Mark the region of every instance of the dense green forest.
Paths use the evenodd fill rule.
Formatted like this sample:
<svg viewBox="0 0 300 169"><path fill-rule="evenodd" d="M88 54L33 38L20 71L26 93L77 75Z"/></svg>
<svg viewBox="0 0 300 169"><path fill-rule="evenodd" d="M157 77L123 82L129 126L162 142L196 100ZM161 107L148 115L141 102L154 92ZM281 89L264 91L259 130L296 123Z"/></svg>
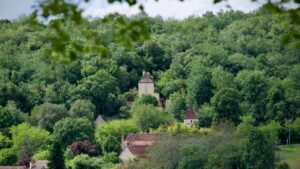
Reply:
<svg viewBox="0 0 300 169"><path fill-rule="evenodd" d="M270 169L287 166L279 163L274 153L276 145L290 143L300 143L300 51L293 42L282 46L282 36L288 33L289 24L284 14L271 14L261 9L248 14L236 11L221 12L217 14L208 12L201 17L192 16L184 20L153 18L143 15L133 16L125 20L136 20L143 19L151 36L150 40L143 42L135 42L131 48L115 40L114 36L115 26L113 22L103 24L97 18L75 27L72 21L64 20L62 27L71 35L70 42L87 45L91 43L78 35L78 29L98 32L107 48L102 54L88 53L80 55L73 61L65 60L50 52L49 38L53 38L54 31L45 24L31 25L29 17L21 17L15 21L0 20L0 165L28 165L29 159L44 159L59 161L57 157L65 158L65 164L50 164L51 169L58 165L65 165L69 168L177 168L186 169L202 168L213 169L220 168ZM147 157L125 165L119 164L118 154L121 150L121 136L133 132L149 132L170 133L170 137L151 147ZM137 85L144 70L152 74L156 82L156 89L163 99L171 99L171 105L162 111L156 108L157 103L151 104L145 99L137 97ZM198 113L199 123L193 128L182 126L183 114L191 106ZM111 121L100 126L94 126L94 120L100 114L105 116ZM77 144L81 144L91 151L84 151L78 155L71 149ZM70 44L66 44L68 48L76 48Z"/></svg>

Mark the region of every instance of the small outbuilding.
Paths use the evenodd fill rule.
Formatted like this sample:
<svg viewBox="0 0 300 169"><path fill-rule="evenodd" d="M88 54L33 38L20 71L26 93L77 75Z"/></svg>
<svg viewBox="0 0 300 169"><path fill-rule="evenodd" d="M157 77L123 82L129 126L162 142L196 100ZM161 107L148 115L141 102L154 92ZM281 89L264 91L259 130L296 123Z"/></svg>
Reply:
<svg viewBox="0 0 300 169"><path fill-rule="evenodd" d="M99 125L104 124L106 121L104 116L102 115L98 115L95 121L96 124Z"/></svg>
<svg viewBox="0 0 300 169"><path fill-rule="evenodd" d="M198 120L197 115L193 109L194 108L188 108L184 115L184 124L189 125L187 126L192 126L194 124L198 123Z"/></svg>
<svg viewBox="0 0 300 169"><path fill-rule="evenodd" d="M48 165L50 161L46 160L38 160L34 162L32 166L32 169L47 169L48 167Z"/></svg>

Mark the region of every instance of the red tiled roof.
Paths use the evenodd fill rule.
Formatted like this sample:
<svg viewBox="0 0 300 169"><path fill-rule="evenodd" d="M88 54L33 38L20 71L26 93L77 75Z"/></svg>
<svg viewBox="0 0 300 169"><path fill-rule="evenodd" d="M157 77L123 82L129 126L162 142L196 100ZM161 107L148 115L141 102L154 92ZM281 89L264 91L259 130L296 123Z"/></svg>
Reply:
<svg viewBox="0 0 300 169"><path fill-rule="evenodd" d="M0 166L0 169L26 169L26 167L24 166Z"/></svg>
<svg viewBox="0 0 300 169"><path fill-rule="evenodd" d="M155 141L162 138L162 134L144 134L140 133L142 134L129 133L126 138L125 141Z"/></svg>
<svg viewBox="0 0 300 169"><path fill-rule="evenodd" d="M147 149L148 145L142 145L144 146L138 145L140 146L129 146L127 147L130 152L135 156L143 156L145 154L146 150L146 147Z"/></svg>
<svg viewBox="0 0 300 169"><path fill-rule="evenodd" d="M197 116L195 112L192 108L188 108L186 112L185 111L184 119L197 119Z"/></svg>
<svg viewBox="0 0 300 169"><path fill-rule="evenodd" d="M142 77L140 81L138 82L141 83L154 83L154 81L149 72L145 72Z"/></svg>

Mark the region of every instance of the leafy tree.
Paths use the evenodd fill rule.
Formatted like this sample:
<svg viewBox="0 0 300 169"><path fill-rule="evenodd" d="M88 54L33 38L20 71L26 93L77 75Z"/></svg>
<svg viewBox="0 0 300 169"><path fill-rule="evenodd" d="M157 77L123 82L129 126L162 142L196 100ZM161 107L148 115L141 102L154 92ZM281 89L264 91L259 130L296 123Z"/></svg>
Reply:
<svg viewBox="0 0 300 169"><path fill-rule="evenodd" d="M183 119L184 112L186 111L186 107L187 107L185 102L185 98L183 93L176 92L176 93L171 94L170 97L170 101L171 103L167 109L168 112L174 115L175 118L182 121Z"/></svg>
<svg viewBox="0 0 300 169"><path fill-rule="evenodd" d="M101 158L97 157L89 157L89 156L85 154L83 154L76 156L74 159L69 162L70 164L70 168L75 169L79 169L83 168L88 169L97 169L102 168L103 162L103 160Z"/></svg>
<svg viewBox="0 0 300 169"><path fill-rule="evenodd" d="M209 127L211 126L214 114L216 114L214 109L211 105L207 104L204 104L199 110L198 117L199 127Z"/></svg>
<svg viewBox="0 0 300 169"><path fill-rule="evenodd" d="M86 118L66 118L57 122L54 126L54 130L53 135L56 140L65 148L68 144L69 145L75 141L86 140L91 140L93 139L93 135L94 129L93 124Z"/></svg>
<svg viewBox="0 0 300 169"><path fill-rule="evenodd" d="M143 48L144 55L146 56L146 63L149 70L149 71L154 70L162 70L167 69L170 63L170 58L164 57L165 53L164 48L162 48L160 44L157 43L157 41L149 41L144 43Z"/></svg>
<svg viewBox="0 0 300 169"><path fill-rule="evenodd" d="M260 130L251 130L249 134L247 140L246 146L244 151L243 154L241 162L243 167L246 169L262 169L260 168L270 169L274 168L274 164L275 158L273 145Z"/></svg>
<svg viewBox="0 0 300 169"><path fill-rule="evenodd" d="M27 118L26 114L21 111L17 106L16 102L12 101L8 101L5 107L4 108L9 111L12 116L14 117L11 119L15 121L15 124L18 124L25 121Z"/></svg>
<svg viewBox="0 0 300 169"><path fill-rule="evenodd" d="M295 84L296 84L293 80L289 79L284 79L284 80L279 82L279 83L274 84L270 90L268 92L267 99L268 103L267 104L267 108L266 119L273 119L282 123L283 124L285 120L291 119L295 119L295 117L299 116L298 111L299 107L297 101L297 97L295 93L299 93L297 92Z"/></svg>
<svg viewBox="0 0 300 169"><path fill-rule="evenodd" d="M240 163L243 152L243 146L242 142L235 141L227 143L223 144L222 144L217 147L213 151L210 155L209 155L207 164L206 165L207 168L220 168L218 169L225 168L241 168L241 164Z"/></svg>
<svg viewBox="0 0 300 169"><path fill-rule="evenodd" d="M260 130L261 130L271 143L273 143L274 146L278 144L279 144L280 140L279 139L279 135L282 129L282 127L279 122L273 121L271 121L271 122L265 125L260 126L259 129Z"/></svg>
<svg viewBox="0 0 300 169"><path fill-rule="evenodd" d="M241 70L246 69L246 70L250 69L251 70L253 69L255 65L255 61L254 58L248 57L240 53L236 53L234 54L229 56L228 59L229 68L231 72L236 74L237 73Z"/></svg>
<svg viewBox="0 0 300 169"><path fill-rule="evenodd" d="M97 154L97 152L96 145L94 145L87 140L83 140L85 141L77 141L72 143L71 146L71 150L74 156L82 154L88 154L90 156L96 156Z"/></svg>
<svg viewBox="0 0 300 169"><path fill-rule="evenodd" d="M236 80L240 86L241 88L240 92L242 96L250 105L251 106L248 112L251 113L256 120L257 123L263 121L264 119L264 115L266 108L266 100L268 88L268 80L265 75L264 72L258 71L245 71L241 72L237 75Z"/></svg>
<svg viewBox="0 0 300 169"><path fill-rule="evenodd" d="M292 123L290 127L292 131L292 136L291 141L296 143L299 142L300 138L300 117L299 117L295 119Z"/></svg>
<svg viewBox="0 0 300 169"><path fill-rule="evenodd" d="M201 62L198 61L193 63L192 71L187 81L187 88L188 102L190 106L192 106L196 103L198 104L202 104L206 102L208 102L212 95L212 94L211 73L209 69L201 65Z"/></svg>
<svg viewBox="0 0 300 169"><path fill-rule="evenodd" d="M70 98L70 90L72 90L72 86L66 81L65 81L58 79L58 80L54 82L56 83L50 84L44 89L45 91L44 102L48 103L57 104L61 104L65 102L65 100L71 99Z"/></svg>
<svg viewBox="0 0 300 169"><path fill-rule="evenodd" d="M155 107L151 105L136 105L133 109L133 119L136 124L144 131L148 131L151 129L155 129L159 127L160 125L164 125L171 124L173 121L173 116L170 114L166 112L162 112L160 111Z"/></svg>
<svg viewBox="0 0 300 169"><path fill-rule="evenodd" d="M103 169L115 168L115 163L119 162L118 158L116 153L112 152L114 153L107 153L100 157L90 157L84 154L79 155L70 161L68 166L73 169L82 169L80 168L94 169L105 168Z"/></svg>
<svg viewBox="0 0 300 169"><path fill-rule="evenodd" d="M287 106L284 99L284 90L282 87L282 85L275 85L269 90L268 95L268 99L269 101L267 105L267 109L266 118L271 119L282 121L286 120L285 119L285 116L288 115L288 112L286 112L287 108Z"/></svg>
<svg viewBox="0 0 300 169"><path fill-rule="evenodd" d="M116 98L116 94L118 94L118 90L116 78L104 70L99 70L98 72L83 79L76 88L76 93L78 94L78 98L91 100L94 105L96 106L97 110L103 113L110 114L115 113L117 106Z"/></svg>
<svg viewBox="0 0 300 169"><path fill-rule="evenodd" d="M0 152L0 165L5 166L11 166L16 165L18 158L16 155L16 153L14 149L12 148L3 148L5 149L1 149Z"/></svg>
<svg viewBox="0 0 300 169"><path fill-rule="evenodd" d="M250 131L254 129L255 119L250 115L245 115L241 117L242 122L238 125L236 129L237 129L237 134L242 136L243 137L248 136L250 132Z"/></svg>
<svg viewBox="0 0 300 169"><path fill-rule="evenodd" d="M48 150L44 150L39 152L38 152L33 155L32 158L32 159L36 161L39 160L48 160L50 157L50 151Z"/></svg>
<svg viewBox="0 0 300 169"><path fill-rule="evenodd" d="M129 89L129 91L125 92L123 95L126 99L128 102L133 102L135 99L136 98L138 97L138 92L136 88L132 88L134 89Z"/></svg>
<svg viewBox="0 0 300 169"><path fill-rule="evenodd" d="M41 150L47 149L48 144L50 140L50 133L38 127L31 126L27 123L23 123L16 126L11 127L10 130L12 136L13 148L13 149L17 151L17 155L20 156L24 154L28 154L32 155L36 152L40 151Z"/></svg>
<svg viewBox="0 0 300 169"><path fill-rule="evenodd" d="M285 162L283 163L282 163L278 165L278 169L290 169L289 165Z"/></svg>
<svg viewBox="0 0 300 169"><path fill-rule="evenodd" d="M218 90L222 89L223 88L234 88L235 85L233 79L234 81L234 75L229 72L226 71L221 67L220 66L212 70L212 77L211 82L214 87Z"/></svg>
<svg viewBox="0 0 300 169"><path fill-rule="evenodd" d="M51 149L50 147L50 152L49 159L50 163L48 164L49 168L50 169L65 169L64 159L62 147L61 143L57 141L54 141L52 144Z"/></svg>
<svg viewBox="0 0 300 169"><path fill-rule="evenodd" d="M149 147L147 156L150 162L148 169L149 168L176 168L177 165L179 160L180 154L178 153L180 148L179 145L179 143L173 138L171 139L164 139L164 141L159 144L154 144L150 147Z"/></svg>
<svg viewBox="0 0 300 169"><path fill-rule="evenodd" d="M235 123L236 125L239 121L239 117L241 114L241 112L239 104L241 99L240 96L239 92L234 89L230 88L225 88L220 90L219 90L212 99L212 105L215 111L214 120L218 122L224 120L229 120Z"/></svg>
<svg viewBox="0 0 300 169"><path fill-rule="evenodd" d="M25 118L24 114L17 108L15 102L11 101L8 101L7 105L4 107L0 106L0 128L6 128L11 126L14 125L21 123Z"/></svg>
<svg viewBox="0 0 300 169"><path fill-rule="evenodd" d="M173 123L173 124L166 126L161 126L155 130L150 131L156 133L168 133L175 136L177 135L181 136L179 135L199 135L203 134L204 135L208 134L212 131L211 129L207 129L194 127L190 127L182 123Z"/></svg>
<svg viewBox="0 0 300 169"><path fill-rule="evenodd" d="M183 147L183 148L179 150L180 154L180 160L178 164L178 169L191 169L200 168L204 168L205 165L207 161L207 156L204 155L205 150L203 150L203 147L195 145L191 145L189 146Z"/></svg>
<svg viewBox="0 0 300 169"><path fill-rule="evenodd" d="M7 105L4 107L0 106L0 128L4 128L21 123L23 120L24 122L25 117L21 111L17 108L15 102L11 101L8 101Z"/></svg>
<svg viewBox="0 0 300 169"><path fill-rule="evenodd" d="M9 112L10 111L2 107L0 107L0 128L10 127L11 126L15 124L16 122L13 117L13 115Z"/></svg>
<svg viewBox="0 0 300 169"><path fill-rule="evenodd" d="M11 147L12 145L12 141L7 137L1 133L0 134L0 149L7 148Z"/></svg>
<svg viewBox="0 0 300 169"><path fill-rule="evenodd" d="M122 137L124 137L129 133L134 133L139 131L139 130L138 126L133 123L132 121L119 120L115 120L104 124L97 126L95 133L95 136L97 144L101 146L102 150L102 153L106 152L110 152L114 151L115 152L119 152L121 149L120 144L121 146L121 141Z"/></svg>
<svg viewBox="0 0 300 169"><path fill-rule="evenodd" d="M90 102L92 101L86 100L76 100L75 102L71 104L71 109L70 107L69 113L70 117L76 118L85 117L92 121L94 120L94 115L96 110L95 106Z"/></svg>
<svg viewBox="0 0 300 169"><path fill-rule="evenodd" d="M158 106L158 101L154 96L146 94L142 95L141 98L140 96L136 102L137 105L148 104L150 104L154 106Z"/></svg>
<svg viewBox="0 0 300 169"><path fill-rule="evenodd" d="M129 119L127 118L131 117L131 112L130 108L126 106L124 106L120 107L120 109L118 115L121 119Z"/></svg>
<svg viewBox="0 0 300 169"><path fill-rule="evenodd" d="M173 93L176 92L180 92L184 87L185 89L186 85L184 82L184 79L179 76L176 74L178 70L177 70L174 72L173 73L171 69L176 69L171 67L169 70L164 71L160 77L160 78L156 85L162 95L167 98L168 97ZM183 67L184 66L180 65L182 68L180 69L183 69ZM174 59L176 59L175 57ZM172 64L173 66L173 63Z"/></svg>
<svg viewBox="0 0 300 169"><path fill-rule="evenodd" d="M49 131L53 131L53 127L56 122L63 118L67 117L67 111L64 105L60 105L48 103L44 103L44 104L38 106L34 108L32 112L32 116L33 120L37 122L37 123L40 127Z"/></svg>
<svg viewBox="0 0 300 169"><path fill-rule="evenodd" d="M103 161L106 163L112 163L116 164L116 163L120 162L118 155L116 152L111 152L109 153L104 153L102 157Z"/></svg>
<svg viewBox="0 0 300 169"><path fill-rule="evenodd" d="M105 43L98 39L105 39L102 34L95 32L92 33L93 37L89 34L84 34L86 29L78 31L78 34L81 34L83 39L91 42L86 45L80 46L78 42L74 41L67 31L62 28L60 20L55 20L48 26L55 30L56 34L51 34L51 51L57 55L61 55L70 60L77 58L76 52L96 51L104 55L107 52ZM102 23L117 23L117 28L113 31L115 39L124 43L126 46L130 47L134 41L144 40L149 38L149 33L143 21L147 19L137 20L127 20L117 14L114 15L110 15L104 18ZM86 23L82 16L82 10L79 10L79 4L63 0L58 3L57 1L43 2L45 1L40 2L39 7L33 12L31 22L36 23L35 19L41 16L45 18L60 16L65 19L68 18L73 22L75 26L80 26ZM295 39L298 40L297 34L299 33L297 28L299 25L295 16L299 15L299 7L295 9L291 9L281 8L287 3L290 1L280 1L279 3L276 1L269 1L264 3L263 8L271 12L288 14L290 18L288 24L293 26L288 28L289 32L288 34L284 36L284 43L287 43ZM108 0L109 3L124 2L131 6L138 6L142 13L144 10L144 6L136 0L135 1L123 0ZM224 28L231 20L226 18L223 20L212 20L213 28L218 29ZM244 45L244 48L255 46L248 52L258 53L260 52L255 52L256 46L260 49L258 45L259 43L248 42L248 45ZM215 3L226 2L225 0L212 1ZM295 0L294 3L299 4L299 2ZM154 24L156 28L158 24ZM296 41L296 45L300 42ZM89 45L93 45L90 48Z"/></svg>

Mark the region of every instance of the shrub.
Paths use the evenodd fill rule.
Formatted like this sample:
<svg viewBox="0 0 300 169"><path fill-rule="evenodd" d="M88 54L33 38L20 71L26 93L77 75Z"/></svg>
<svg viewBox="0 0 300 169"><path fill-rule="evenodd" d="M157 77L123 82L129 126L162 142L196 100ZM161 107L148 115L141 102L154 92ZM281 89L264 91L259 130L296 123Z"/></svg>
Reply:
<svg viewBox="0 0 300 169"><path fill-rule="evenodd" d="M83 140L85 141L77 141L72 143L71 146L71 150L73 154L74 155L76 156L82 154L88 154L90 156L95 156L99 153L97 153L96 145L94 145L87 140Z"/></svg>
<svg viewBox="0 0 300 169"><path fill-rule="evenodd" d="M140 96L136 102L137 105L148 104L155 106L158 106L158 102L157 98L151 95L145 94L141 96L141 98Z"/></svg>

